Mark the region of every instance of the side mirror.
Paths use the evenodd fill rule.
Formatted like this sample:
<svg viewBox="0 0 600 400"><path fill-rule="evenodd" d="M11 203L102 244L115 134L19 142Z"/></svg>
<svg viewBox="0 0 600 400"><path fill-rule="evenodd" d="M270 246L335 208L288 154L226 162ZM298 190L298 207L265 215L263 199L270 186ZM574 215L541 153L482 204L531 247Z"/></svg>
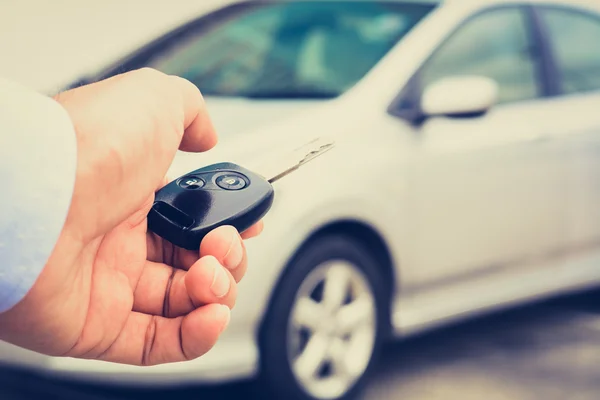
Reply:
<svg viewBox="0 0 600 400"><path fill-rule="evenodd" d="M483 115L492 107L497 103L499 89L497 83L493 80L486 77L476 76L456 76L441 79L435 82L426 87L423 93L421 101L421 109L425 117L441 116L454 117L477 116Z"/></svg>

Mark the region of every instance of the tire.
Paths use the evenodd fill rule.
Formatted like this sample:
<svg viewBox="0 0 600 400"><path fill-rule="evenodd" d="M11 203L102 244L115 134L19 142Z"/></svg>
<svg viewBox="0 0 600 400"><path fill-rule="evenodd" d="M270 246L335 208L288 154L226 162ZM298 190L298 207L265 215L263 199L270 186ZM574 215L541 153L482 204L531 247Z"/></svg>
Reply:
<svg viewBox="0 0 600 400"><path fill-rule="evenodd" d="M377 359L389 325L389 291L375 258L357 239L341 235L327 235L312 240L303 247L289 264L273 296L259 335L260 356L261 360L259 386L263 394L261 398L289 400L353 400L362 390ZM343 300L343 306L353 305L354 309L346 308L340 313L328 313L325 304L335 304L334 290L328 291L325 297L325 282L344 282L343 276L349 276L346 294ZM318 363L314 362L323 354L329 354L318 369L317 376L331 374L335 377L329 381L310 378L303 379L299 376L308 376ZM355 317L356 328L346 329L352 333L344 336L341 321L346 321L351 327L349 315ZM300 354L305 354L295 370L293 360ZM332 363L328 358L339 360L346 356L347 363ZM342 380L340 370L346 370L350 379ZM343 287L335 284L326 287L330 289ZM306 305L320 305L319 309ZM344 343L340 338L349 340ZM354 293L354 299L348 293Z"/></svg>

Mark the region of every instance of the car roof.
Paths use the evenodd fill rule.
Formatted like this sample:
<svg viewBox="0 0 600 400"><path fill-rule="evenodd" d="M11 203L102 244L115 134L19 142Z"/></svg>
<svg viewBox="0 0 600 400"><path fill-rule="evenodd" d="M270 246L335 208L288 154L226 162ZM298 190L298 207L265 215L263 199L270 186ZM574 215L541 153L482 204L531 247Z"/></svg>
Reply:
<svg viewBox="0 0 600 400"><path fill-rule="evenodd" d="M528 5L557 5L569 7L589 9L600 12L600 1L596 0L311 0L318 2L363 2L368 1L382 3L400 3L432 5L445 8L448 7L457 7L471 9L485 8L493 6L513 4ZM308 0L225 0L223 6L234 3L255 2L255 3L268 2L279 2L283 3L296 2L305 2Z"/></svg>
<svg viewBox="0 0 600 400"><path fill-rule="evenodd" d="M570 6L571 5L577 5L592 6L594 9L599 7L600 2L593 0L374 0L377 2L408 3L450 5L455 6L457 5L484 6L506 4L554 4ZM363 2L366 0L312 0L315 1L321 2L352 1ZM267 0L270 1L289 2L291 1L298 2L307 1L305 0ZM233 2L256 1L260 2L266 0L245 0L231 1L228 2Z"/></svg>
<svg viewBox="0 0 600 400"><path fill-rule="evenodd" d="M440 0L436 3L455 6L459 4L463 5L478 6L484 6L508 4L522 4L541 5L545 4L550 5L579 6L591 7L597 10L600 6L600 2L593 0ZM412 1L410 0L388 0L391 1ZM427 0L423 0L423 2L428 2ZM436 2L435 0L430 2Z"/></svg>

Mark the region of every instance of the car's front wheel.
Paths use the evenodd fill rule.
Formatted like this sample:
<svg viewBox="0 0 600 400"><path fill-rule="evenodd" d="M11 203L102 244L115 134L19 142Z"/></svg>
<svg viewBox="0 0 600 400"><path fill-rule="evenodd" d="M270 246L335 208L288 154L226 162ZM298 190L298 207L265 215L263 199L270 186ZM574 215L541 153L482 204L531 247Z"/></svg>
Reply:
<svg viewBox="0 0 600 400"><path fill-rule="evenodd" d="M288 267L274 295L260 335L261 357L261 382L276 399L297 400L337 400L353 398L361 389L374 362L386 328L388 294L387 287L375 258L358 240L340 235L328 235L312 241L300 251Z"/></svg>

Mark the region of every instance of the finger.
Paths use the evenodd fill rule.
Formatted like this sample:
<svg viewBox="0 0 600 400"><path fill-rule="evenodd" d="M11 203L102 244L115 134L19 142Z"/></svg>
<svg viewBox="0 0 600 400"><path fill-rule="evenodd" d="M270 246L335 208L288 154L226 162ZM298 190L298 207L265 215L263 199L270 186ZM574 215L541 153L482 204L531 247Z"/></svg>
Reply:
<svg viewBox="0 0 600 400"><path fill-rule="evenodd" d="M242 239L246 240L249 239L253 238L257 236L262 232L264 228L264 224L262 220L261 220L243 232L241 234Z"/></svg>
<svg viewBox="0 0 600 400"><path fill-rule="evenodd" d="M234 227L230 226L221 226L208 233L201 242L199 253L181 248L173 245L171 243L152 233L147 235L147 259L153 262L164 263L173 267L187 270L198 260L200 256L213 256L224 266L229 269L237 282L239 282L246 272L247 262L245 247L242 242L242 238Z"/></svg>
<svg viewBox="0 0 600 400"><path fill-rule="evenodd" d="M188 361L199 357L205 354L214 346L220 335L229 323L230 311L225 305L211 304L197 309L185 316L171 319L139 313L132 312L119 336L108 349L96 357L101 360L127 364L148 366L166 363Z"/></svg>
<svg viewBox="0 0 600 400"><path fill-rule="evenodd" d="M209 303L217 303L226 305L230 308L234 307L237 295L237 287L232 275L213 257L208 256L200 259L187 271L174 268L161 263L147 262L143 270L134 292L134 298L133 311L170 318L186 315L195 309Z"/></svg>
<svg viewBox="0 0 600 400"><path fill-rule="evenodd" d="M154 262L162 262L177 268L188 270L201 256L214 256L223 265L230 270L238 283L245 274L247 265L246 252L240 235L234 227L230 226L221 226L208 233L202 240L199 253L194 251L186 250L176 246L156 235L151 233L147 237L147 246L148 260ZM252 237L258 234L262 229L262 223L259 223L247 230L246 236Z"/></svg>
<svg viewBox="0 0 600 400"><path fill-rule="evenodd" d="M247 265L246 250L241 237L237 230L231 226L221 226L208 233L203 239L200 246L200 256L202 257L210 255L216 258L218 262L230 271L236 282L239 282L243 277L246 271Z"/></svg>
<svg viewBox="0 0 600 400"><path fill-rule="evenodd" d="M181 151L194 152L201 152L206 151L214 147L217 143L217 135L207 111L204 99L199 89L191 82L181 77L170 75L170 79L179 86L184 100L185 132L179 147Z"/></svg>
<svg viewBox="0 0 600 400"><path fill-rule="evenodd" d="M187 270L199 259L199 255L198 251L187 250L174 245L161 237L151 232L147 232L146 238L147 254L147 260L156 263L164 263L175 268Z"/></svg>
<svg viewBox="0 0 600 400"><path fill-rule="evenodd" d="M231 309L235 306L235 302L237 297L237 285L235 280L230 271L225 268L212 256L205 256L200 259L189 269L184 278L188 296L196 307L210 303L218 303L226 305Z"/></svg>

